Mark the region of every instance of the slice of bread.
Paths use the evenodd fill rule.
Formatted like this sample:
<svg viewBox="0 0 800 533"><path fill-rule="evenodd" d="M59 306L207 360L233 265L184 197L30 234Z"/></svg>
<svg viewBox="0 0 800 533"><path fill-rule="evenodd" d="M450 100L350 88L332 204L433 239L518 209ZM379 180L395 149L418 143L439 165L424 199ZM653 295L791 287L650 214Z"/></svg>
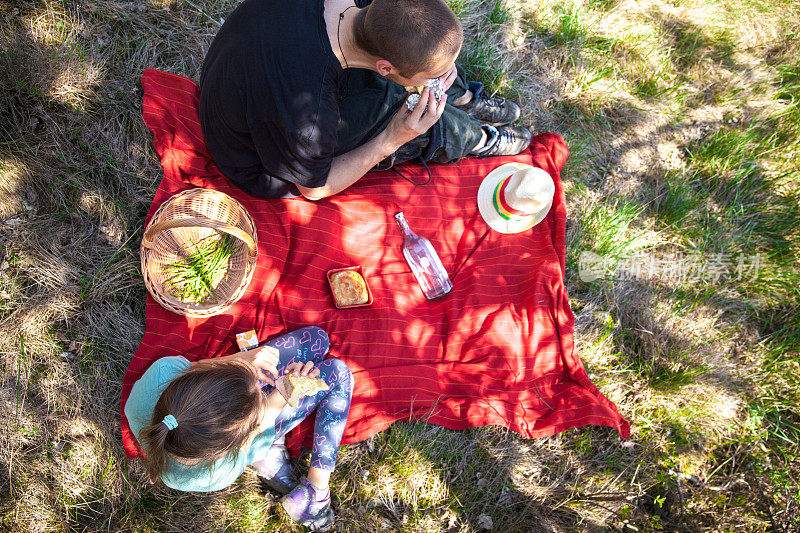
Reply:
<svg viewBox="0 0 800 533"><path fill-rule="evenodd" d="M287 401L292 407L296 407L300 400L304 397L316 394L317 392L329 390L329 386L320 378L314 378L307 376L295 376L291 374L284 376L284 388L288 396Z"/></svg>
<svg viewBox="0 0 800 533"><path fill-rule="evenodd" d="M350 270L345 270L339 272L333 273L330 277L331 284L335 299L339 307L344 307L364 304L369 301L369 295L364 278L358 272Z"/></svg>

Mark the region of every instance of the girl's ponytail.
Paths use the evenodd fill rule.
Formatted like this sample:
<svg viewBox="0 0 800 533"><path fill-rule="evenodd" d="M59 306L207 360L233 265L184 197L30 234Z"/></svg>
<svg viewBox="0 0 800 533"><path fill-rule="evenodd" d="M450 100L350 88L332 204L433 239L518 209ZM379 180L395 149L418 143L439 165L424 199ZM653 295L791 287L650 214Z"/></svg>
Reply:
<svg viewBox="0 0 800 533"><path fill-rule="evenodd" d="M241 361L234 360L219 363L211 360L197 362L169 383L156 402L150 425L141 430L140 437L146 456L147 471L151 480L156 481L166 469L168 454L185 464L210 466L217 459L229 453L234 459L242 445L259 429L262 410L266 400L261 390L257 372L253 366Z"/></svg>
<svg viewBox="0 0 800 533"><path fill-rule="evenodd" d="M169 429L163 422L158 422L142 429L140 435L143 444L146 450L146 462L147 474L151 481L156 482L159 478L165 467L166 461L166 456L165 443L168 435Z"/></svg>

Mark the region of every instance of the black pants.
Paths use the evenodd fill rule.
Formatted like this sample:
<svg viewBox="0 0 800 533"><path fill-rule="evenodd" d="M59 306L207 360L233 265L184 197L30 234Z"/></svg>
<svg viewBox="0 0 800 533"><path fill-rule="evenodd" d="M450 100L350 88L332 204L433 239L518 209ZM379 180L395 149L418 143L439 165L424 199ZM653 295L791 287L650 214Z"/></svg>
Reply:
<svg viewBox="0 0 800 533"><path fill-rule="evenodd" d="M340 85L340 118L335 156L346 153L368 142L382 132L403 104L408 94L403 86L388 80L374 71L362 69L346 69ZM390 159L380 166L384 169L392 164L420 158L441 163L454 162L467 155L481 141L481 125L477 120L453 106L452 102L464 95L468 87L463 69L458 65L458 75L447 93L447 104L441 118L429 131L397 151Z"/></svg>

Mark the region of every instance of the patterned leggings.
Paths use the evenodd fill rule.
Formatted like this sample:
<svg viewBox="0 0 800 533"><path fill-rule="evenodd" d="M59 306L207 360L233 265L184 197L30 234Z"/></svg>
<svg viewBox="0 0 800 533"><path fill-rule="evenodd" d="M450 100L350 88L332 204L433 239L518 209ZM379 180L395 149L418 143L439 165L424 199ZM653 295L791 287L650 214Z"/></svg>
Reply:
<svg viewBox="0 0 800 533"><path fill-rule="evenodd" d="M275 422L275 439L280 438L296 426L316 409L313 445L310 466L333 472L339 447L348 417L353 387L353 380L350 370L343 361L336 359L324 359L329 349L329 340L327 335L320 327L308 326L263 343L278 349L280 353L277 367L279 375L283 374L285 367L291 363L312 361L320 371L319 377L327 383L330 389L302 399L296 407L285 405ZM275 388L267 384L264 388L265 394L270 392Z"/></svg>

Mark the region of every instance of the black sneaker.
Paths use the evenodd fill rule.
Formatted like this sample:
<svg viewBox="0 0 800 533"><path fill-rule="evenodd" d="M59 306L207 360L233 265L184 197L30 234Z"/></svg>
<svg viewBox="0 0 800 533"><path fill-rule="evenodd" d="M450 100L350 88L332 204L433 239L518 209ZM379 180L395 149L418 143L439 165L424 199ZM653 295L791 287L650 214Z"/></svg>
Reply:
<svg viewBox="0 0 800 533"><path fill-rule="evenodd" d="M472 150L471 155L481 157L516 155L523 151L530 145L532 138L532 133L527 128L507 125L496 128L490 125L482 126L487 135L487 139L485 145L481 148L477 150Z"/></svg>
<svg viewBox="0 0 800 533"><path fill-rule="evenodd" d="M468 88L473 94L472 100L466 104L454 107L462 110L482 123L494 126L498 126L512 123L520 117L521 111L518 105L508 100L501 98L495 98L488 96L485 91L482 83L472 81L468 83Z"/></svg>

